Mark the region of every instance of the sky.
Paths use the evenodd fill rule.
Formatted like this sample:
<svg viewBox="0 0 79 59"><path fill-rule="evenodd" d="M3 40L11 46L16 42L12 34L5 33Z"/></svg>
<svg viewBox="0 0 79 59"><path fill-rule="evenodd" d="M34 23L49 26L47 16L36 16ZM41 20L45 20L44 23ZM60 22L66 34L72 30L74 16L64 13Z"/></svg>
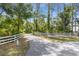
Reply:
<svg viewBox="0 0 79 59"><path fill-rule="evenodd" d="M62 3L55 3L51 6L53 7L51 14L52 14L52 18L56 18L57 14L58 16L58 11L62 12L63 10L64 12L64 4ZM48 9L47 4L43 3L41 3L40 6L40 10L39 10L41 14L47 15L48 11ZM78 15L75 17L79 18L79 11L75 13ZM36 7L34 3L33 5L33 9L35 10L35 6ZM66 3L65 5L72 5L70 3ZM79 5L78 4L78 6L79 6ZM32 18L31 19L32 21Z"/></svg>
<svg viewBox="0 0 79 59"><path fill-rule="evenodd" d="M51 13L52 15L52 17L56 17L59 10L60 11L62 12L64 9L64 4L62 3L55 3L52 5L52 9L53 8ZM48 11L48 7L46 3L41 3L40 6L40 10L39 8L40 13L46 15L47 16ZM33 9L35 12L36 6L33 2L32 7L33 5ZM77 12L77 17L79 17L79 12ZM68 5L68 4L69 3L65 4ZM1 8L0 11L2 11ZM5 14L4 12L3 14Z"/></svg>
<svg viewBox="0 0 79 59"><path fill-rule="evenodd" d="M51 14L52 14L52 17L56 17L58 12L56 11L61 11L61 13L64 9L64 4L62 3L55 3L51 6L53 7ZM40 13L46 15L47 15L48 9L47 4L45 3L41 3L40 6ZM33 8L35 11L35 4L33 4ZM79 12L77 12L77 17L79 17ZM65 5L70 5L70 3L66 3Z"/></svg>
<svg viewBox="0 0 79 59"><path fill-rule="evenodd" d="M59 3L60 4L56 4L52 5L52 9L53 7L52 11L54 12L51 13L53 17L57 16L57 12L59 7L60 11L63 11L63 4ZM41 3L40 6L40 13L46 15L47 15L48 9L47 4L43 3ZM34 3L33 5L33 9L35 10L35 6L36 7Z"/></svg>
<svg viewBox="0 0 79 59"><path fill-rule="evenodd" d="M63 11L63 4L55 4L51 7L53 7L52 11L54 12L51 12L52 17L56 17L57 15L58 8L60 8L60 11ZM40 10L39 8L40 13L46 16L47 16L48 12L48 7L46 3L41 3L40 6ZM33 5L33 9L35 12L36 8L36 5L35 4L31 4ZM34 18L30 18L30 21L34 20L32 19ZM46 18L45 17L45 19L46 19Z"/></svg>

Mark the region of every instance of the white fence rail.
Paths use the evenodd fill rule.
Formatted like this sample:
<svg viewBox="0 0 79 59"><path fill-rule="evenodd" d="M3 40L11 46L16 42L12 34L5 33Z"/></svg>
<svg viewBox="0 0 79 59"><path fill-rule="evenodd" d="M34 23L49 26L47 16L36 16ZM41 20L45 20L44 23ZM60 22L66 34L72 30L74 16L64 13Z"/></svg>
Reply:
<svg viewBox="0 0 79 59"><path fill-rule="evenodd" d="M20 39L19 34L15 35L3 37L0 37L0 45L6 44L11 42L18 41L19 37Z"/></svg>

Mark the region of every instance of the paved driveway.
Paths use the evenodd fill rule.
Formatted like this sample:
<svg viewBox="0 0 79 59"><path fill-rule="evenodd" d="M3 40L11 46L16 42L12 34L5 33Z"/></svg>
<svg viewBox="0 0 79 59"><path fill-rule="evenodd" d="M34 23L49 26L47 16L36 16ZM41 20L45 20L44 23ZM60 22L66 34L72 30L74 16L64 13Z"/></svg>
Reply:
<svg viewBox="0 0 79 59"><path fill-rule="evenodd" d="M79 42L70 42L58 43L53 42L55 43L53 43L46 40L41 40L44 38L40 38L36 36L30 35L26 35L25 38L27 38L30 42L30 48L26 54L26 56L79 56Z"/></svg>

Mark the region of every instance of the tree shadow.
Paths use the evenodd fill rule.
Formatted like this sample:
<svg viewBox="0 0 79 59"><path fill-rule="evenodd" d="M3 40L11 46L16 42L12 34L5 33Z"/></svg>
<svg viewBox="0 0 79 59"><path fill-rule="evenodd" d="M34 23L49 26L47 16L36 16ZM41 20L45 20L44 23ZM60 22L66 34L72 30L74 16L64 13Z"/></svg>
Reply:
<svg viewBox="0 0 79 59"><path fill-rule="evenodd" d="M35 40L30 40L30 48L25 55L28 56L46 56L44 55L49 56L78 56L79 55L79 51L77 51L72 48L66 48L66 49L63 47L62 48L64 49L60 49L60 46L63 46L62 43L59 43L62 45L60 45L57 43L46 43L38 39L39 40L33 39ZM68 45L73 45L74 44L74 45L79 46L79 43L76 44L76 43L72 43ZM66 42L66 44L67 44L67 43ZM57 51L58 50L60 51Z"/></svg>
<svg viewBox="0 0 79 59"><path fill-rule="evenodd" d="M58 48L58 46L54 44L47 43L36 41L31 40L30 43L30 48L26 54L26 56L36 56L49 55L52 50L52 53L56 54L55 53L54 49L50 48L50 49L47 47L53 46L53 48Z"/></svg>
<svg viewBox="0 0 79 59"><path fill-rule="evenodd" d="M65 43L72 46L72 47L68 47L60 51L59 50L58 56L78 56L79 54L79 42L69 42ZM74 48L72 48L73 46Z"/></svg>
<svg viewBox="0 0 79 59"><path fill-rule="evenodd" d="M78 56L77 52L78 54L78 52L71 49L67 49L69 50L63 50L59 52L58 56Z"/></svg>

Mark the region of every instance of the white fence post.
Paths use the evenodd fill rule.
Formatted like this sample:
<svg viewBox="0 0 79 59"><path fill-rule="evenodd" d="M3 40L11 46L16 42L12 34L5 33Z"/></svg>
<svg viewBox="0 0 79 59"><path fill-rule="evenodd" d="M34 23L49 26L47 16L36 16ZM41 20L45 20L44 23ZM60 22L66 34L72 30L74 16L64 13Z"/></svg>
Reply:
<svg viewBox="0 0 79 59"><path fill-rule="evenodd" d="M15 36L17 37L16 41L16 45L18 48L20 44L19 43L19 37Z"/></svg>
<svg viewBox="0 0 79 59"><path fill-rule="evenodd" d="M19 47L19 40L17 38L16 42L16 46Z"/></svg>

